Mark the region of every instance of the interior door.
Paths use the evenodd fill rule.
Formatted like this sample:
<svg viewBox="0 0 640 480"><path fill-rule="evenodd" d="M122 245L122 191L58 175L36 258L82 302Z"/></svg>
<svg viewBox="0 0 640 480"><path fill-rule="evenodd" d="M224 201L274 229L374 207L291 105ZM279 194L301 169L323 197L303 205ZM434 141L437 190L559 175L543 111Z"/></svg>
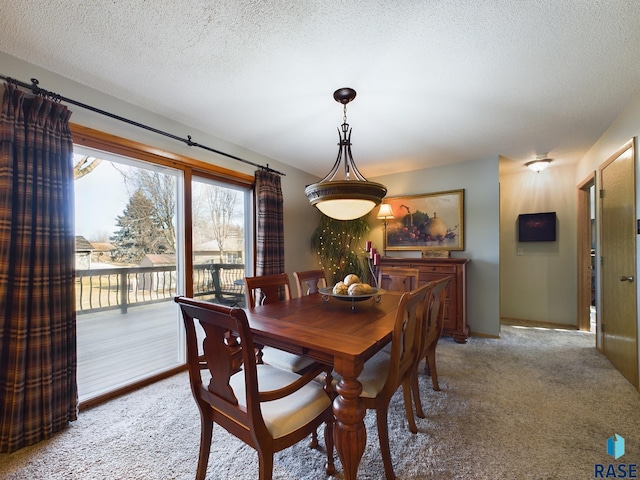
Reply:
<svg viewBox="0 0 640 480"><path fill-rule="evenodd" d="M595 278L594 247L595 237L593 228L595 205L592 205L592 198L595 187L595 172L594 172L578 186L578 216L577 220L578 230L578 329L585 331L592 331L591 313L595 306ZM596 346L601 349L601 339L598 331Z"/></svg>
<svg viewBox="0 0 640 480"><path fill-rule="evenodd" d="M605 355L636 388L638 387L638 367L637 306L636 265L635 253L636 245L635 185L635 159L633 142L629 142L606 162L600 169L601 205L601 253L602 317L603 349Z"/></svg>

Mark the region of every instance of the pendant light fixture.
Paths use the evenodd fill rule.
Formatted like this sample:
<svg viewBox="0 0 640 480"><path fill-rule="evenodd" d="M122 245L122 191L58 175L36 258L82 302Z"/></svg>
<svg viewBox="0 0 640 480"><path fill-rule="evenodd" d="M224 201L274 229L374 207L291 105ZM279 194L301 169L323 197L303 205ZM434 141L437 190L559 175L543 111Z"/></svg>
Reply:
<svg viewBox="0 0 640 480"><path fill-rule="evenodd" d="M359 218L367 214L376 206L380 204L387 191L384 185L374 182L369 182L358 170L353 159L351 151L351 130L347 121L347 104L355 98L357 92L350 88L342 88L335 91L333 95L335 100L343 105L343 125L338 130L340 142L338 156L330 172L319 182L309 185L305 189L305 193L311 204L315 206L324 214L332 218L340 220L349 220ZM343 159L344 161L344 179L335 179Z"/></svg>

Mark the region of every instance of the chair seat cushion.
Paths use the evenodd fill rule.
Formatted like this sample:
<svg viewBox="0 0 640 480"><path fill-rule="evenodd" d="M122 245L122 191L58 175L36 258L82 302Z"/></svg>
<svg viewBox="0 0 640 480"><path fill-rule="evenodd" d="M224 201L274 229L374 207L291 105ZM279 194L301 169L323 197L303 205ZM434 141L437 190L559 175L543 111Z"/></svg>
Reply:
<svg viewBox="0 0 640 480"><path fill-rule="evenodd" d="M359 396L369 398L375 398L383 388L387 378L390 365L391 357L388 352L381 350L371 358L365 362L363 370L358 379L362 385L363 390ZM334 383L337 383L341 378L335 371L333 374L335 378Z"/></svg>
<svg viewBox="0 0 640 480"><path fill-rule="evenodd" d="M265 364L268 364L280 369L292 372L297 373L310 366L315 363L312 359L287 352L274 347L265 346L262 350L263 355L262 359Z"/></svg>
<svg viewBox="0 0 640 480"><path fill-rule="evenodd" d="M290 395L278 400L261 403L261 411L266 426L273 438L284 436L296 430L321 415L332 403L322 386L315 382L311 382ZM271 365L262 364L257 366L258 386L260 391L276 390L293 382L300 378L297 374L276 368ZM246 407L246 400L244 370L230 377L230 385L234 390L240 405Z"/></svg>

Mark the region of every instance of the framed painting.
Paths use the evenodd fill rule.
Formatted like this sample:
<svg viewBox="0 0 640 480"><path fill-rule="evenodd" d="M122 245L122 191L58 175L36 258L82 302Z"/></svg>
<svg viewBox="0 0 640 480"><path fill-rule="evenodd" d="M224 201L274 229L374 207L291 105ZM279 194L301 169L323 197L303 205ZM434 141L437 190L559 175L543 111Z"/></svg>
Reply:
<svg viewBox="0 0 640 480"><path fill-rule="evenodd" d="M387 226L384 241L386 250L445 250L449 251L464 250L464 189L460 189L412 196L386 198L383 202L389 204L393 212L394 218L387 220Z"/></svg>

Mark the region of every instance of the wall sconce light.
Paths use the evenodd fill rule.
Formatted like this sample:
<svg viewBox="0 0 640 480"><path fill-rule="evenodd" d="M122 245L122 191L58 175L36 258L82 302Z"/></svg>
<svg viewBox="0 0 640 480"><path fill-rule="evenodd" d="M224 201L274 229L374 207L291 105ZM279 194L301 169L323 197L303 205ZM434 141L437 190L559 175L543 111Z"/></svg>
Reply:
<svg viewBox="0 0 640 480"><path fill-rule="evenodd" d="M380 207L379 211L376 218L383 220L384 231L383 236L383 252L386 257L387 232L387 220L395 218L390 204L383 203Z"/></svg>
<svg viewBox="0 0 640 480"><path fill-rule="evenodd" d="M552 161L552 159L548 158L546 153L537 155L535 160L526 163L525 166L538 173L547 168Z"/></svg>

